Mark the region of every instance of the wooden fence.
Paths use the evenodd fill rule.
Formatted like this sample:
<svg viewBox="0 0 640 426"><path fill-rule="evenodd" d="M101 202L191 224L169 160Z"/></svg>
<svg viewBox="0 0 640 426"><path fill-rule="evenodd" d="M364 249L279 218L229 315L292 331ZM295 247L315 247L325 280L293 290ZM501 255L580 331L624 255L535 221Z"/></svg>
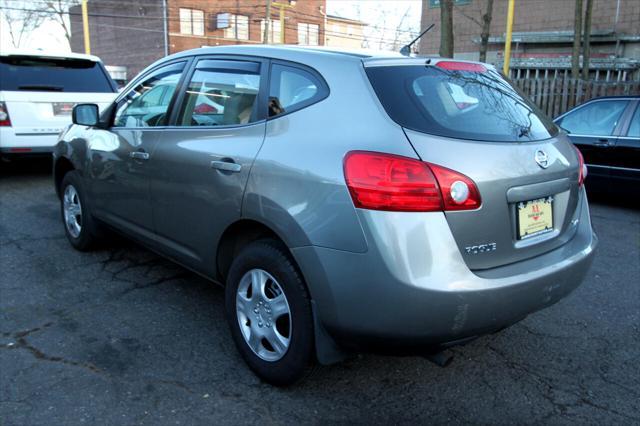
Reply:
<svg viewBox="0 0 640 426"><path fill-rule="evenodd" d="M640 95L640 81L613 82L599 81L586 81L578 79L559 78L557 79L514 79L515 84L544 112L553 119L577 105L595 97L618 95Z"/></svg>

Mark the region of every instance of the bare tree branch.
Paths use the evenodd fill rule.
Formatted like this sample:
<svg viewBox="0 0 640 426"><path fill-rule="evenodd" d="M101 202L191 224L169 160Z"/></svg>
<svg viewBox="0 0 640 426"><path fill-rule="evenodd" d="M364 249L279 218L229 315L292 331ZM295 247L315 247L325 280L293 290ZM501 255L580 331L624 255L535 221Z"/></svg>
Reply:
<svg viewBox="0 0 640 426"><path fill-rule="evenodd" d="M71 31L68 19L68 14L69 8L79 3L79 0L50 0L45 3L46 7L45 8L46 16L60 25L63 30L68 43L70 44L71 40Z"/></svg>
<svg viewBox="0 0 640 426"><path fill-rule="evenodd" d="M12 45L16 48L20 47L24 41L24 37L40 26L44 20L45 16L41 11L33 10L30 3L2 0L0 3L0 15L5 24L11 40Z"/></svg>

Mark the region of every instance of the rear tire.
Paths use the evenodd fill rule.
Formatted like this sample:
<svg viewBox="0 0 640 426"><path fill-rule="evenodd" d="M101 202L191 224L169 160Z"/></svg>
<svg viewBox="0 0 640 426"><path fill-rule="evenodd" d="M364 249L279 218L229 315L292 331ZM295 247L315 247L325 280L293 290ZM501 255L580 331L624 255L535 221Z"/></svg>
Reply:
<svg viewBox="0 0 640 426"><path fill-rule="evenodd" d="M100 238L100 227L93 218L80 175L77 171L73 170L64 175L60 188L61 200L61 214L66 236L69 241L74 248L80 251L88 251L96 246Z"/></svg>
<svg viewBox="0 0 640 426"><path fill-rule="evenodd" d="M271 384L278 386L286 386L295 383L311 372L315 361L314 350L314 330L310 298L303 280L288 252L282 244L273 240L260 240L247 245L234 260L228 274L225 292L225 301L227 318L235 344L248 365L258 377Z"/></svg>

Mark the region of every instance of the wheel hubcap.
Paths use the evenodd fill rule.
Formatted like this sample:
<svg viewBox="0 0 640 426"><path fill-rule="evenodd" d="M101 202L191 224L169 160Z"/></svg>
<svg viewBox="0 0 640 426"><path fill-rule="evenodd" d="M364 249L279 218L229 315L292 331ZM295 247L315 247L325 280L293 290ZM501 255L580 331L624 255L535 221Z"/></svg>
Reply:
<svg viewBox="0 0 640 426"><path fill-rule="evenodd" d="M82 228L82 209L80 200L77 191L73 185L68 185L65 189L63 197L63 209L66 228L72 237L76 238L80 235Z"/></svg>
<svg viewBox="0 0 640 426"><path fill-rule="evenodd" d="M291 314L287 299L282 288L272 275L261 269L252 269L243 276L238 287L236 298L236 311L241 332L247 344L256 355L266 361L277 361L285 355L289 347L291 335Z"/></svg>

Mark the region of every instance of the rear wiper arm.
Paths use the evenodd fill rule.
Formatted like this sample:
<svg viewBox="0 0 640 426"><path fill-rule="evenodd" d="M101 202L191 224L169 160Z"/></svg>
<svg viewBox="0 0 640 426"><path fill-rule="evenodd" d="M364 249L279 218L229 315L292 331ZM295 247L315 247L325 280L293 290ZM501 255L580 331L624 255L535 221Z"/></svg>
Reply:
<svg viewBox="0 0 640 426"><path fill-rule="evenodd" d="M34 91L63 91L64 88L62 86L42 85L22 85L17 87L19 90Z"/></svg>

